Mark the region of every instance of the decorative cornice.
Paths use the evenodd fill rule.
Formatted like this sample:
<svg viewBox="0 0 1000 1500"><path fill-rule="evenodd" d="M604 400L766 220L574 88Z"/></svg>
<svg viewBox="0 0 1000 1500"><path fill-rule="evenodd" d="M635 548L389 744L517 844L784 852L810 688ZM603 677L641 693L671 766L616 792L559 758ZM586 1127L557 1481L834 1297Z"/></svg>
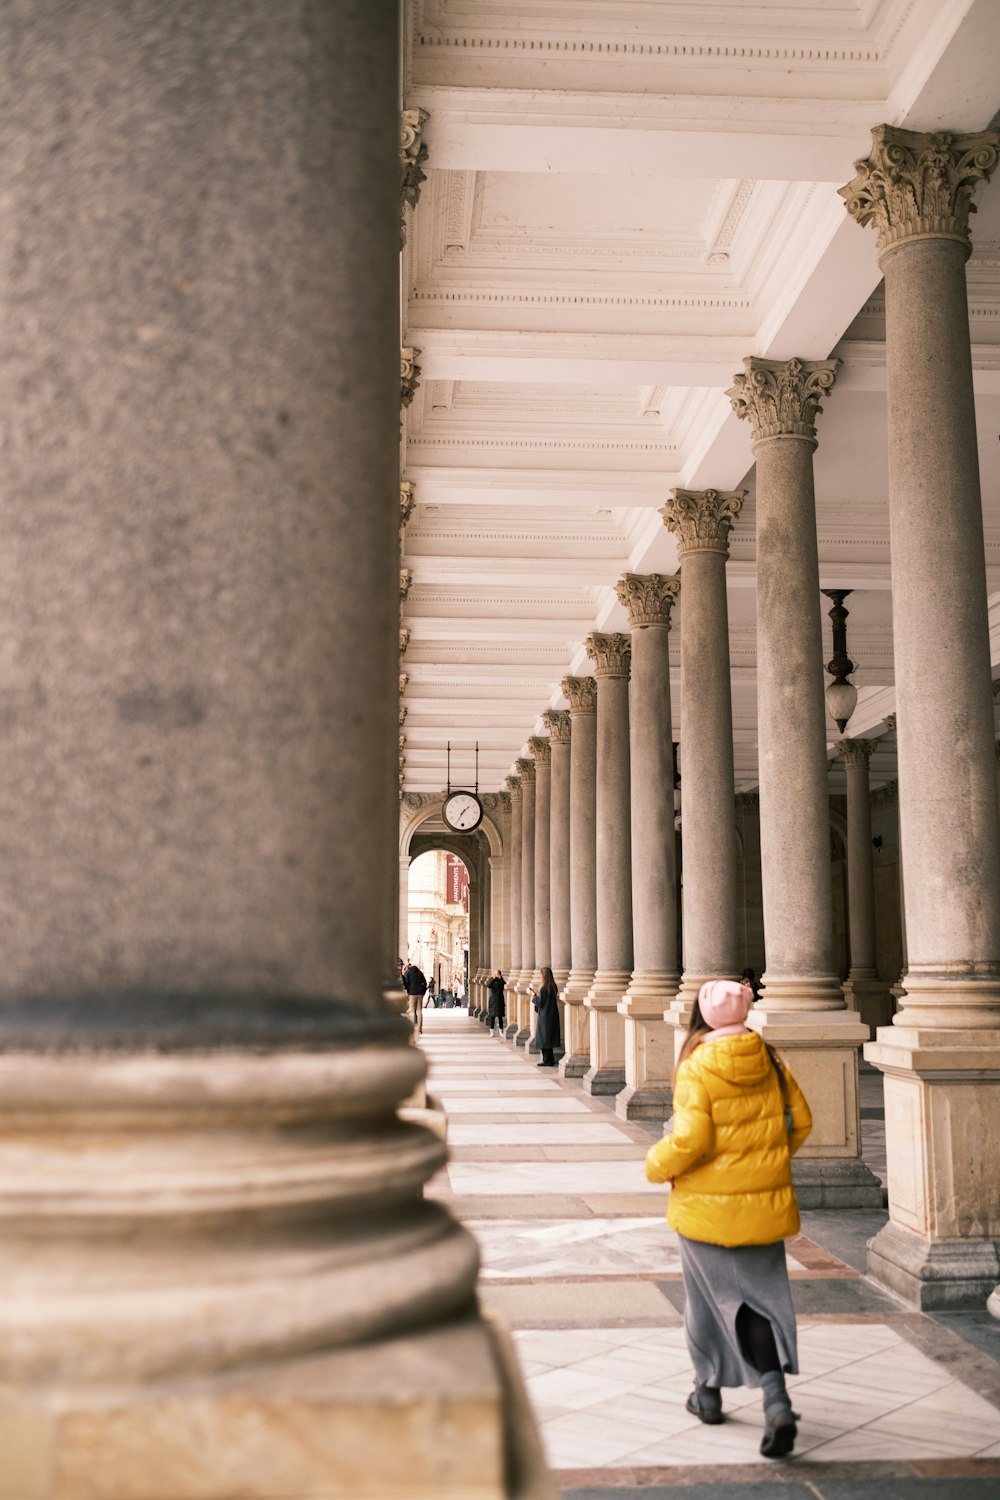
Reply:
<svg viewBox="0 0 1000 1500"><path fill-rule="evenodd" d="M860 739L847 739L837 742L837 748L840 753L845 767L855 767L862 766L867 769L871 756L878 746L878 740Z"/></svg>
<svg viewBox="0 0 1000 1500"><path fill-rule="evenodd" d="M595 663L595 675L596 679L607 678L628 678L630 673L631 653L631 638L628 634L592 632L584 642L588 657Z"/></svg>
<svg viewBox="0 0 1000 1500"><path fill-rule="evenodd" d="M803 361L793 358L787 362L747 356L744 360L744 373L735 375L733 387L727 392L737 417L750 419L753 429L753 442L780 437L800 437L816 442L815 419L822 410L821 397L832 390L840 363L837 359L818 361Z"/></svg>
<svg viewBox="0 0 1000 1500"><path fill-rule="evenodd" d="M551 761L551 743L548 737L538 736L531 736L528 740L528 746L535 760L537 766L548 766Z"/></svg>
<svg viewBox="0 0 1000 1500"><path fill-rule="evenodd" d="M671 612L682 582L679 577L661 574L643 574L625 573L615 586L615 592L620 602L627 610L631 629L644 629L651 625L670 627Z"/></svg>
<svg viewBox="0 0 1000 1500"><path fill-rule="evenodd" d="M562 679L561 690L564 696L569 700L571 714L596 714L597 693L595 677L589 676L567 676Z"/></svg>
<svg viewBox="0 0 1000 1500"><path fill-rule="evenodd" d="M400 481L400 528L405 528L412 515L415 504L415 483L411 481Z"/></svg>
<svg viewBox="0 0 1000 1500"><path fill-rule="evenodd" d="M997 164L1000 135L992 131L963 135L915 132L883 124L873 129L871 156L855 162L856 177L838 191L845 200L847 211L862 227L875 223L879 259L889 251L915 238L955 239L970 252L969 217L976 207L972 200L977 182L988 180Z"/></svg>
<svg viewBox="0 0 1000 1500"><path fill-rule="evenodd" d="M668 502L658 511L667 529L677 536L679 557L695 552L714 552L727 558L729 554L729 537L747 494L747 490L721 491L710 489L697 491L678 488L670 491Z"/></svg>
<svg viewBox="0 0 1000 1500"><path fill-rule="evenodd" d="M421 108L401 110L400 116L399 156L400 166L400 247L406 244L406 207L414 209L419 199L421 185L427 178L422 168L428 157L428 148L422 137L423 128L429 118L429 113Z"/></svg>
<svg viewBox="0 0 1000 1500"><path fill-rule="evenodd" d="M555 743L569 743L571 738L571 716L568 711L550 709L543 712L542 719L548 732L550 740Z"/></svg>
<svg viewBox="0 0 1000 1500"><path fill-rule="evenodd" d="M535 779L536 769L534 760L526 758L519 758L514 762L523 787L534 783Z"/></svg>
<svg viewBox="0 0 1000 1500"><path fill-rule="evenodd" d="M400 367L401 389L400 400L402 408L408 408L412 402L420 383L421 367L416 362L417 356L422 352L419 348L401 348L400 355Z"/></svg>
<svg viewBox="0 0 1000 1500"><path fill-rule="evenodd" d="M401 658L405 656L408 647L410 642L411 634L409 628L401 627L399 630L399 653Z"/></svg>
<svg viewBox="0 0 1000 1500"><path fill-rule="evenodd" d="M410 792L403 795L402 802L404 810L412 813L423 809L442 799L442 793L422 793Z"/></svg>
<svg viewBox="0 0 1000 1500"><path fill-rule="evenodd" d="M399 588L401 601L406 599L413 580L413 571L407 568L401 568L399 572Z"/></svg>

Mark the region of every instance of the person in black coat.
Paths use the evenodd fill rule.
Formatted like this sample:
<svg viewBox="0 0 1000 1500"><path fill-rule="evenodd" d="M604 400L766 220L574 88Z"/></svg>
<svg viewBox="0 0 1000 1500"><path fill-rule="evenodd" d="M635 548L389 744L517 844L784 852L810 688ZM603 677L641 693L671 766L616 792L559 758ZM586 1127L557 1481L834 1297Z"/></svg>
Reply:
<svg viewBox="0 0 1000 1500"><path fill-rule="evenodd" d="M502 1034L505 1026L505 983L500 968L495 968L487 982L488 1002L487 1019L491 1034L496 1035Z"/></svg>
<svg viewBox="0 0 1000 1500"><path fill-rule="evenodd" d="M544 966L541 971L542 982L539 991L532 991L534 1007L538 1015L535 1040L543 1058L538 1067L555 1067L554 1050L560 1043L560 1023L558 1005L558 992L551 969Z"/></svg>

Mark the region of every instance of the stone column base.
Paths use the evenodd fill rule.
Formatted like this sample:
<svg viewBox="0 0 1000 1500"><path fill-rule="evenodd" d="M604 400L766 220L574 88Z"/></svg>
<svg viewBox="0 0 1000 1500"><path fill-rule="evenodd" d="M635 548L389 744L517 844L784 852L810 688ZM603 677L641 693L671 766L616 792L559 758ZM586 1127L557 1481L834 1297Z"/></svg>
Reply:
<svg viewBox="0 0 1000 1500"><path fill-rule="evenodd" d="M1000 1278L996 1247L1000 1237L1000 1202L994 1153L986 1144L1000 1139L1000 1031L922 1028L894 1025L881 1028L865 1049L865 1058L884 1073L890 1224L871 1243L869 1261L872 1276L923 1308L981 1309Z"/></svg>
<svg viewBox="0 0 1000 1500"><path fill-rule="evenodd" d="M664 1020L664 1012L676 995L679 978L677 974L647 974L633 974L627 991L617 1009L625 1019L625 1087L616 1097L615 1111L621 1118L662 1120L671 1108L674 1059L674 1029Z"/></svg>
<svg viewBox="0 0 1000 1500"><path fill-rule="evenodd" d="M876 978L855 977L851 974L843 985L844 998L849 1009L855 1012L873 1034L879 1026L891 1025L895 1005L889 984Z"/></svg>
<svg viewBox="0 0 1000 1500"><path fill-rule="evenodd" d="M590 1066L580 1082L587 1093L600 1096L617 1095L626 1084L625 1067L625 1021L618 1008L628 987L631 976L630 971L599 971L584 1001L590 1020Z"/></svg>
<svg viewBox="0 0 1000 1500"><path fill-rule="evenodd" d="M559 1071L564 1077L581 1078L590 1068L590 1016L583 1003L593 984L594 976L593 971L573 969L570 973L562 993L565 1031L563 1036L565 1055L559 1065Z"/></svg>
<svg viewBox="0 0 1000 1500"><path fill-rule="evenodd" d="M994 1243L977 1239L934 1243L891 1220L868 1244L868 1272L875 1280L922 1310L941 1311L979 1310L996 1296L995 1288L1000 1272L1000 1256ZM1000 1309L991 1308L995 1316L1000 1316Z"/></svg>
<svg viewBox="0 0 1000 1500"><path fill-rule="evenodd" d="M130 1388L26 1389L0 1397L0 1500L54 1500L82 1494L100 1500L247 1500L294 1495L299 1500L381 1500L389 1494L415 1499L554 1500L556 1490L547 1473L516 1361L505 1338L477 1317L456 1325L283 1364L230 1373L190 1383L173 1381Z"/></svg>
<svg viewBox="0 0 1000 1500"><path fill-rule="evenodd" d="M801 1209L882 1208L885 1202L883 1186L861 1159L826 1159L822 1158L802 1159L801 1154L793 1160L793 1180L798 1201Z"/></svg>
<svg viewBox="0 0 1000 1500"><path fill-rule="evenodd" d="M807 1099L813 1116L813 1131L795 1160L796 1178L811 1195L802 1206L877 1207L882 1205L882 1186L861 1160L861 1145L858 1077L858 1051L868 1034L855 1013L847 1010L816 1010L769 1009L763 998L749 1015L747 1023L783 1056Z"/></svg>

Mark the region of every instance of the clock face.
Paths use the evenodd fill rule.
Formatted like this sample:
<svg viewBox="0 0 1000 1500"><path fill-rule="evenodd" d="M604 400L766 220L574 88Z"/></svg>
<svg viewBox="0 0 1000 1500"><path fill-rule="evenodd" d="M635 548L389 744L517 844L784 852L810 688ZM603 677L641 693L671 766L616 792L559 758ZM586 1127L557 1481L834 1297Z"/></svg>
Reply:
<svg viewBox="0 0 1000 1500"><path fill-rule="evenodd" d="M455 831L468 832L476 828L482 817L482 807L477 797L472 792L458 791L450 795L443 804L442 815L447 825Z"/></svg>

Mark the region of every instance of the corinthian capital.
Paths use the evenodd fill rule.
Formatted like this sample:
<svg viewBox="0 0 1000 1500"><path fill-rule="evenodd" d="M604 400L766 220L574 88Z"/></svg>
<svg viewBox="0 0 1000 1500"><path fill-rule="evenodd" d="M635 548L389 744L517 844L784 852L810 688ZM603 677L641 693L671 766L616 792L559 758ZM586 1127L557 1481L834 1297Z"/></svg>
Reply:
<svg viewBox="0 0 1000 1500"><path fill-rule="evenodd" d="M635 629L655 625L670 627L671 611L680 587L680 577L660 574L650 574L646 575L625 573L615 586L616 595L628 612L630 628Z"/></svg>
<svg viewBox="0 0 1000 1500"><path fill-rule="evenodd" d="M508 793L511 798L520 795L521 789L520 777L508 775L505 779L505 785Z"/></svg>
<svg viewBox="0 0 1000 1500"><path fill-rule="evenodd" d="M398 679L400 697L405 693L409 679L408 674L400 671Z"/></svg>
<svg viewBox="0 0 1000 1500"><path fill-rule="evenodd" d="M570 701L571 714L596 714L596 681L594 677L567 676L562 679L561 686L562 693Z"/></svg>
<svg viewBox="0 0 1000 1500"><path fill-rule="evenodd" d="M412 514L415 503L415 484L411 481L400 481L400 527L405 528Z"/></svg>
<svg viewBox="0 0 1000 1500"><path fill-rule="evenodd" d="M837 743L837 748L841 755L845 766L850 767L863 766L867 768L872 754L877 747L877 741L866 739L847 739Z"/></svg>
<svg viewBox="0 0 1000 1500"><path fill-rule="evenodd" d="M405 568L401 568L399 574L399 579L400 599L404 601L407 596L413 580L413 575L412 570Z"/></svg>
<svg viewBox="0 0 1000 1500"><path fill-rule="evenodd" d="M416 362L416 358L421 351L415 348L401 348L400 355L400 366L401 388L400 400L403 407L408 408L411 403L420 384L421 367Z"/></svg>
<svg viewBox="0 0 1000 1500"><path fill-rule="evenodd" d="M991 131L965 135L914 132L882 124L873 129L871 156L854 163L857 176L838 191L845 200L848 214L861 225L875 224L879 257L901 243L921 236L957 240L970 250L969 214L976 210L972 197L978 181L987 180L997 165L999 135Z"/></svg>
<svg viewBox="0 0 1000 1500"><path fill-rule="evenodd" d="M528 741L528 745L537 765L548 765L551 761L551 743L548 737L538 736L531 736Z"/></svg>
<svg viewBox="0 0 1000 1500"><path fill-rule="evenodd" d="M400 704L398 712L399 718L399 724L401 728L404 725L408 712L408 707L402 704Z"/></svg>
<svg viewBox="0 0 1000 1500"><path fill-rule="evenodd" d="M741 510L747 491L742 489L734 491L719 491L712 489L694 491L678 488L670 491L668 502L658 511L667 528L678 537L678 553L681 557L690 552L716 552L727 558L729 551L729 534Z"/></svg>
<svg viewBox="0 0 1000 1500"><path fill-rule="evenodd" d="M523 787L535 781L536 768L534 760L526 758L518 758L515 763L520 780Z"/></svg>
<svg viewBox="0 0 1000 1500"><path fill-rule="evenodd" d="M822 410L820 399L833 388L840 362L837 358L808 363L797 359L780 361L748 356L744 361L744 373L736 375L733 386L727 393L737 417L751 420L754 441L785 436L797 436L816 441L815 419Z"/></svg>
<svg viewBox="0 0 1000 1500"><path fill-rule="evenodd" d="M626 633L603 633L593 632L586 638L585 645L588 656L595 664L595 674L596 678L628 678L630 673L631 651L631 637Z"/></svg>
<svg viewBox="0 0 1000 1500"><path fill-rule="evenodd" d="M548 732L551 741L558 743L569 743L571 736L571 718L568 711L548 709L543 713L542 718Z"/></svg>
<svg viewBox="0 0 1000 1500"><path fill-rule="evenodd" d="M401 110L400 117L399 156L400 164L400 243L402 248L406 241L406 208L415 208L420 195L420 186L427 177L422 169L428 155L428 148L422 137L423 128L429 118L428 112L421 108Z"/></svg>
<svg viewBox="0 0 1000 1500"><path fill-rule="evenodd" d="M404 657L411 639L411 634L408 628L400 628L399 633L399 651L400 657Z"/></svg>

